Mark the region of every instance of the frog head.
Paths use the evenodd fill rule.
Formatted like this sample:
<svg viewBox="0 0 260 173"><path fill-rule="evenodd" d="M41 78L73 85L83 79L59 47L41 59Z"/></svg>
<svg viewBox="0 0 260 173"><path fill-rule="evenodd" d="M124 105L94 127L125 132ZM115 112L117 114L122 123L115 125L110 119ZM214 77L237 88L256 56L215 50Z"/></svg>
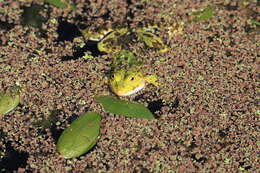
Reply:
<svg viewBox="0 0 260 173"><path fill-rule="evenodd" d="M128 96L135 93L139 91L145 87L147 83L151 83L155 85L156 86L158 86L158 83L156 82L157 78L156 76L152 75L145 76L140 70L133 68L127 69L129 70L123 69L115 70L113 73L111 78L109 82L110 84L110 86L113 92L119 96Z"/></svg>

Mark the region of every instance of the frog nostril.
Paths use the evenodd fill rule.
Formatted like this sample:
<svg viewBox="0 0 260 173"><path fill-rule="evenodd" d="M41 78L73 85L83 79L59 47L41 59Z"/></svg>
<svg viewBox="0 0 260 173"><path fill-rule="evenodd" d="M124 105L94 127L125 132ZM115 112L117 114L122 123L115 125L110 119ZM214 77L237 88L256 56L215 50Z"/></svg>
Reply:
<svg viewBox="0 0 260 173"><path fill-rule="evenodd" d="M133 77L129 80L133 81L135 78Z"/></svg>

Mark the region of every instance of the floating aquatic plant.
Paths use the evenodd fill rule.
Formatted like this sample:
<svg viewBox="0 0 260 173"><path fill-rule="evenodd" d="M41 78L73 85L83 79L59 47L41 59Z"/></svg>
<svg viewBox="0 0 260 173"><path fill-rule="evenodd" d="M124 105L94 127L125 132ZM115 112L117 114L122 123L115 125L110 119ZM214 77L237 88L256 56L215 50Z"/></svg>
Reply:
<svg viewBox="0 0 260 173"><path fill-rule="evenodd" d="M140 118L149 119L154 119L154 117L153 115L144 105L127 101L119 100L114 98L110 96L99 96L101 97L97 97L96 100L97 102L101 103L105 110L111 113L118 115L122 115L128 117Z"/></svg>
<svg viewBox="0 0 260 173"><path fill-rule="evenodd" d="M76 10L76 8L71 6L71 4L70 6L68 0L62 0L64 1L60 0L44 0L44 1L49 3L57 7L62 8L69 8L73 10Z"/></svg>
<svg viewBox="0 0 260 173"><path fill-rule="evenodd" d="M57 147L58 152L65 158L72 158L77 157L87 152L88 151L96 144L100 131L101 115L98 114L94 112L89 112L82 115L72 122L72 124L64 130L62 134L58 140Z"/></svg>
<svg viewBox="0 0 260 173"><path fill-rule="evenodd" d="M20 100L20 87L16 86L13 87L5 91L0 92L0 115L2 115L6 114L12 110L19 104Z"/></svg>
<svg viewBox="0 0 260 173"><path fill-rule="evenodd" d="M211 6L207 6L206 8L200 11L193 12L194 16L195 14L196 16L194 20L197 22L202 22L207 20L214 16L214 13L215 7Z"/></svg>

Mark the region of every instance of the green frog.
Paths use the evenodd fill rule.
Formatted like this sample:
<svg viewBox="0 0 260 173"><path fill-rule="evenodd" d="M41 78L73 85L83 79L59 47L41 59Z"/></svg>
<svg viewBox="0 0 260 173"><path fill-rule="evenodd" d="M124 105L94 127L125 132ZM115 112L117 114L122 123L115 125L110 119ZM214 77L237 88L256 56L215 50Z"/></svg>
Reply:
<svg viewBox="0 0 260 173"><path fill-rule="evenodd" d="M166 26L162 25L161 26L155 25L150 25L143 27L138 27L134 29L129 29L128 27L108 28L102 28L95 32L91 31L87 29L81 31L83 35L86 40L90 40L97 41L98 43L98 49L103 52L110 53L116 53L122 50L123 49L127 49L129 46L129 44L133 44L136 40L142 42L149 48L152 48L161 53L169 51L169 47L164 43L160 37L155 34L155 31L167 30L169 35L171 35L182 32L182 28L181 25L174 24L170 26Z"/></svg>

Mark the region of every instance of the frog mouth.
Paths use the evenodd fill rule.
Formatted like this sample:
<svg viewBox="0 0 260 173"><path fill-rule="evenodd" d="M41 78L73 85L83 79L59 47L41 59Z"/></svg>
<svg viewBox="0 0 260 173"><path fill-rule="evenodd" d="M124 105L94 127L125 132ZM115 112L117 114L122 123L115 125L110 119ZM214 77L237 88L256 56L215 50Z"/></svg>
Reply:
<svg viewBox="0 0 260 173"><path fill-rule="evenodd" d="M145 81L143 84L135 88L134 89L127 92L122 93L118 92L120 93L116 93L120 96L128 96L136 93L141 90L145 88Z"/></svg>

